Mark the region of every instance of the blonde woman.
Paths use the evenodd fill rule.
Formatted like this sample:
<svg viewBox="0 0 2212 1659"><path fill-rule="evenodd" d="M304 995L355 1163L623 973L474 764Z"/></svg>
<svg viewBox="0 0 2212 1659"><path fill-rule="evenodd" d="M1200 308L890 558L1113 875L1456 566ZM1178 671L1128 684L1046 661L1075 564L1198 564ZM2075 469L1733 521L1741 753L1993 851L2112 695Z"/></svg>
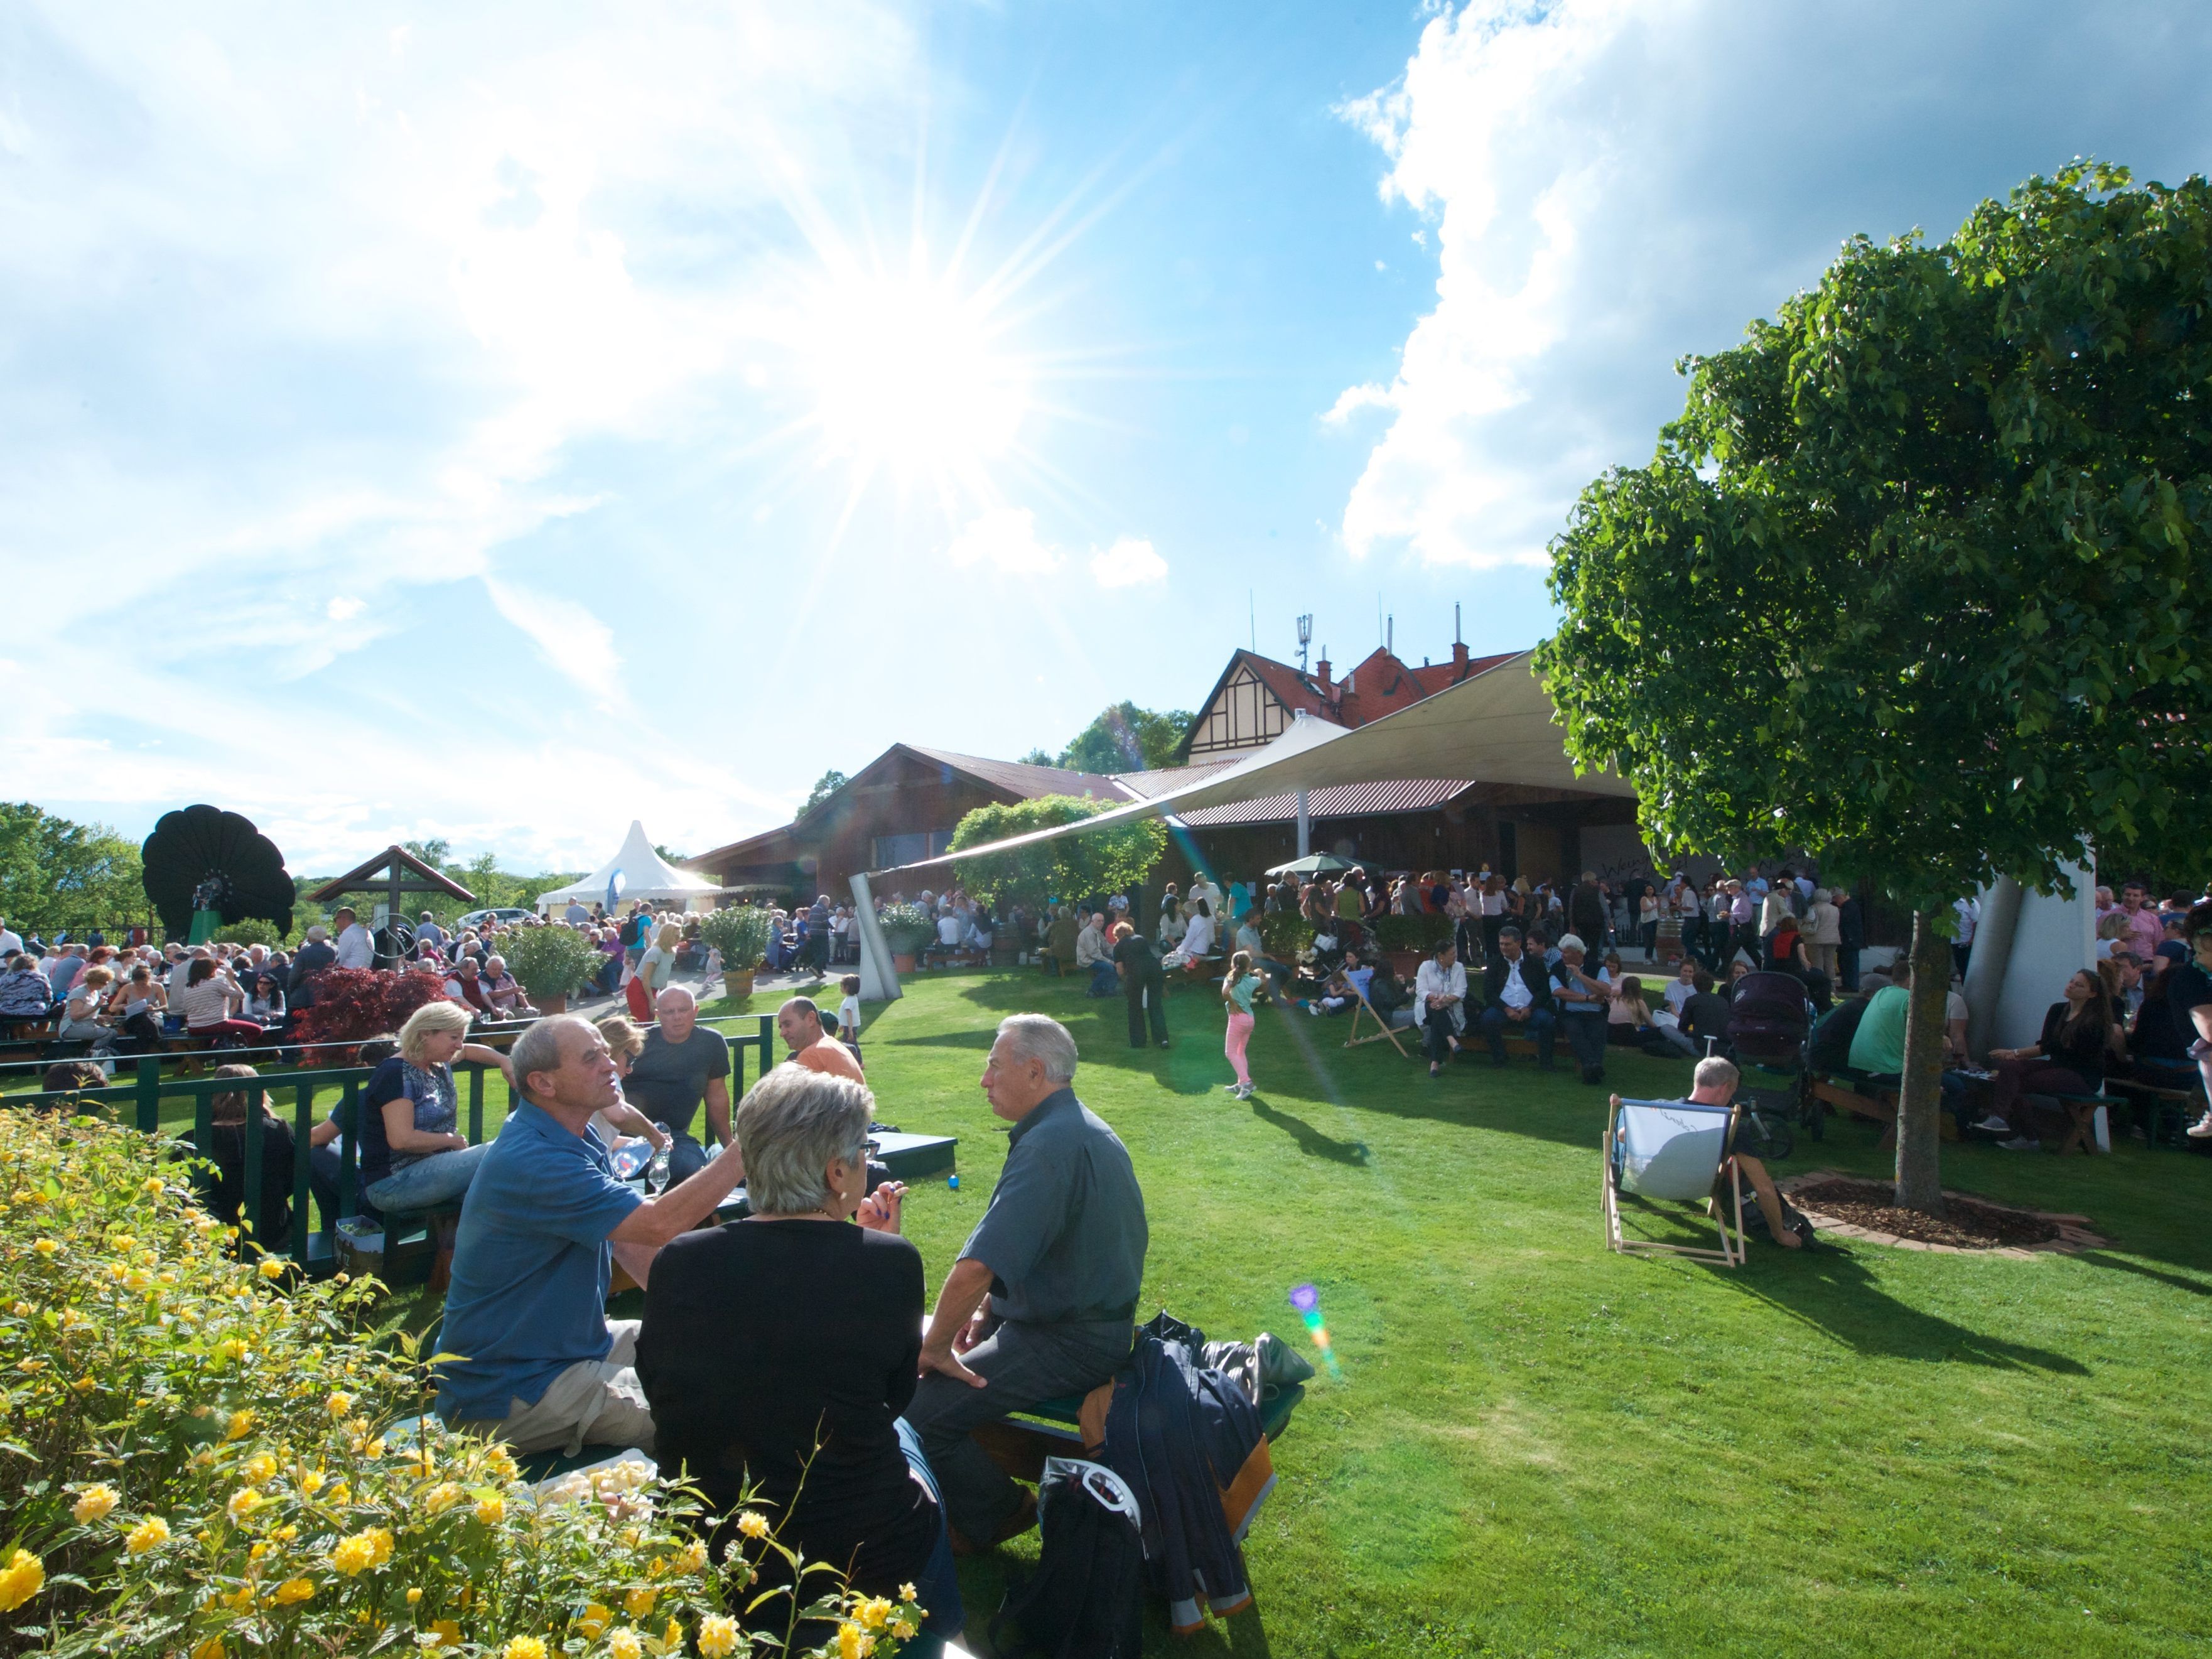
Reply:
<svg viewBox="0 0 2212 1659"><path fill-rule="evenodd" d="M658 1151L672 1146L672 1138L660 1131L646 1115L623 1098L613 1106L593 1113L590 1122L613 1152L641 1137ZM627 1079L645 1044L645 1033L625 1015L611 1015L594 1022L595 1028L606 1042L620 1079Z"/></svg>
<svg viewBox="0 0 2212 1659"><path fill-rule="evenodd" d="M465 1194L491 1143L471 1146L458 1129L459 1091L451 1067L456 1059L496 1066L514 1084L507 1057L496 1050L465 1042L471 1016L465 1006L442 1000L419 1006L400 1027L399 1052L383 1061L368 1081L361 1130L361 1180L363 1199L379 1211L417 1212L452 1204Z"/></svg>

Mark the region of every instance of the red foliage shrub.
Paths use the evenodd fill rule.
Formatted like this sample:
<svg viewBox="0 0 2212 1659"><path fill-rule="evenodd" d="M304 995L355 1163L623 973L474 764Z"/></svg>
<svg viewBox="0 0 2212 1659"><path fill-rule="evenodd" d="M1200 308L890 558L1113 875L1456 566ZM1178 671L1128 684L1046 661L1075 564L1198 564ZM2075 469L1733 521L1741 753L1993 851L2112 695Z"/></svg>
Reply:
<svg viewBox="0 0 2212 1659"><path fill-rule="evenodd" d="M303 1043L357 1043L379 1036L393 1034L415 1009L444 997L443 979L434 972L422 970L393 972L332 967L316 977L313 1006L299 1012L295 1034ZM310 1066L335 1066L352 1059L349 1051L325 1049L307 1056Z"/></svg>

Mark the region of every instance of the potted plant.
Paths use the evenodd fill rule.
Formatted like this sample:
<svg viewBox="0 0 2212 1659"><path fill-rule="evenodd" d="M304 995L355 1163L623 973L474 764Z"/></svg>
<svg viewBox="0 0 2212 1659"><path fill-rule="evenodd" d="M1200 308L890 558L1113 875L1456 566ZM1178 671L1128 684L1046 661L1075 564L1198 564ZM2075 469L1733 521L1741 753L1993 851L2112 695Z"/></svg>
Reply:
<svg viewBox="0 0 2212 1659"><path fill-rule="evenodd" d="M498 951L535 1006L544 1013L566 1012L568 999L586 986L604 967L605 960L596 944L583 933L562 924L549 923L503 929L495 936Z"/></svg>
<svg viewBox="0 0 2212 1659"><path fill-rule="evenodd" d="M937 934L933 919L919 904L909 902L885 907L878 919L887 946L892 953L894 970L907 974L915 969L915 953Z"/></svg>
<svg viewBox="0 0 2212 1659"><path fill-rule="evenodd" d="M1388 955L1395 972L1410 980L1423 958L1432 954L1440 944L1453 934L1454 925L1450 917L1439 914L1423 913L1413 915L1386 915L1374 919L1370 924L1379 948ZM1480 962L1468 964L1470 974L1480 969Z"/></svg>
<svg viewBox="0 0 2212 1659"><path fill-rule="evenodd" d="M700 937L720 954L726 995L733 999L749 997L754 988L754 975L764 959L773 921L767 911L750 904L714 909L705 915L700 922Z"/></svg>

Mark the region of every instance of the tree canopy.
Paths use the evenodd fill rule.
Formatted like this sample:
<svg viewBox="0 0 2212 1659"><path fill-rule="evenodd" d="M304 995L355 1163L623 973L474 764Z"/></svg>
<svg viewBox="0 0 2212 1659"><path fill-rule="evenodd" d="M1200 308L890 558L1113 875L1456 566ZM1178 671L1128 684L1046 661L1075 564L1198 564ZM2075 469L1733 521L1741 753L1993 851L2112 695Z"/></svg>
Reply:
<svg viewBox="0 0 2212 1659"><path fill-rule="evenodd" d="M957 860L955 867L959 882L972 893L984 897L1038 903L1049 897L1071 898L1119 890L1141 880L1165 851L1165 830L1157 818L1139 820L982 858ZM974 809L962 818L949 846L953 852L1083 819L1116 804L1087 798L1052 796Z"/></svg>
<svg viewBox="0 0 2212 1659"><path fill-rule="evenodd" d="M1979 205L1948 243L1850 241L1823 278L1729 352L1687 362L1687 404L1646 467L1613 471L1588 487L1556 549L1551 586L1565 620L1537 657L1579 763L1613 766L1636 782L1646 839L1668 849L1759 856L1799 848L1924 911L2006 874L2048 891L2091 847L2195 873L2203 860L2194 820L2207 785L2212 689L2198 646L2212 592L2212 193L2203 181L2135 186L2118 167L2078 167Z"/></svg>
<svg viewBox="0 0 2212 1659"><path fill-rule="evenodd" d="M1155 711L1141 708L1127 700L1105 708L1057 757L1058 767L1100 774L1156 769L1174 765L1183 735L1194 718L1187 710Z"/></svg>
<svg viewBox="0 0 2212 1659"><path fill-rule="evenodd" d="M803 817L849 781L848 775L833 769L824 772L813 786L808 796L796 816Z"/></svg>
<svg viewBox="0 0 2212 1659"><path fill-rule="evenodd" d="M91 930L150 922L154 912L143 889L139 848L104 823L78 823L27 802L0 803L0 918L19 934L52 936L64 930L79 936Z"/></svg>

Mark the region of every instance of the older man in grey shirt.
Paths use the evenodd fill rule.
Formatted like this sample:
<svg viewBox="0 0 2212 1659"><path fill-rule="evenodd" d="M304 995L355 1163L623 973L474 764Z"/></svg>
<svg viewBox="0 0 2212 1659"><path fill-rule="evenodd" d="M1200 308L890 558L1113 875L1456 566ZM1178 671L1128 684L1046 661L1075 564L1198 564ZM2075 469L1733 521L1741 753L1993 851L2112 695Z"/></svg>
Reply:
<svg viewBox="0 0 2212 1659"><path fill-rule="evenodd" d="M994 1113L1013 1123L1006 1163L988 1207L946 1279L920 1354L921 1382L905 1418L919 1433L940 1488L957 1553L988 1547L1025 1530L1035 1519L1035 1502L969 1437L974 1427L1045 1400L1086 1391L1109 1378L1129 1355L1147 1238L1143 1200L1127 1150L1109 1126L1083 1105L1070 1087L1078 1056L1073 1039L1061 1024L1041 1014L1017 1014L1002 1022L981 1081Z"/></svg>

